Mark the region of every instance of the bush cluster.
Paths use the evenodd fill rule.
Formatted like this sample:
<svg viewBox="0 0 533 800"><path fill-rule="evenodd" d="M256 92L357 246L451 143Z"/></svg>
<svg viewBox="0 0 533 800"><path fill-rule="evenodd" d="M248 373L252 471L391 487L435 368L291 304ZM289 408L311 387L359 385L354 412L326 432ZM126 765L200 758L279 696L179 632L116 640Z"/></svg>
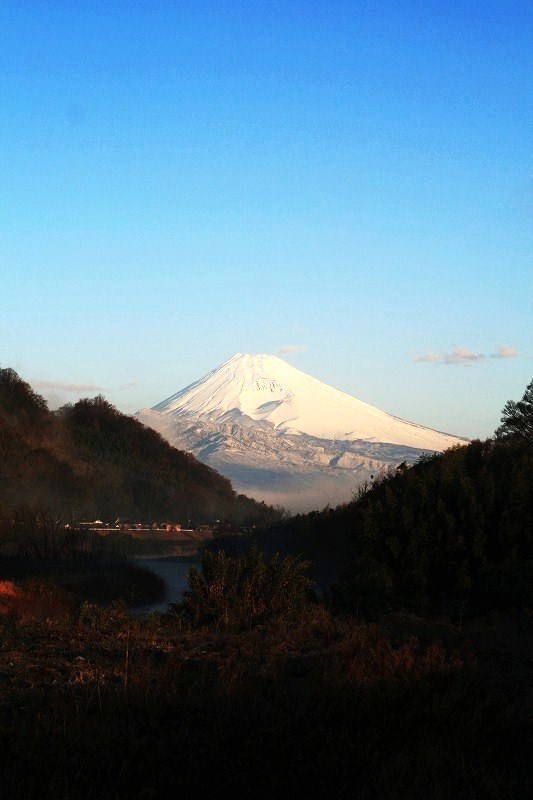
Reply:
<svg viewBox="0 0 533 800"><path fill-rule="evenodd" d="M208 625L236 629L249 629L273 619L295 615L312 600L312 582L308 576L309 563L296 554L283 557L276 555L268 562L260 551L254 548L249 554L234 558L221 551L217 553L206 551L203 556L200 571L190 568L188 588L185 592L181 604L174 606L174 611L182 613L195 626Z"/></svg>

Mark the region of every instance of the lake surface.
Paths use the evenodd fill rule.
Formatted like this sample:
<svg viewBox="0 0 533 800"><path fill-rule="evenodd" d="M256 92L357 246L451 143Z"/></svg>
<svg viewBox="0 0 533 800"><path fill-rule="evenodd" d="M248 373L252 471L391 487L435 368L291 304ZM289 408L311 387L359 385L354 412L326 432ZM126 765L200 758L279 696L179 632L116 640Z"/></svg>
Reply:
<svg viewBox="0 0 533 800"><path fill-rule="evenodd" d="M166 611L169 603L179 601L183 592L187 587L188 575L191 565L197 568L201 565L199 557L190 557L171 556L150 558L146 557L136 559L137 563L160 576L165 582L165 597L158 602L142 606L135 609L135 615L142 615L157 611Z"/></svg>

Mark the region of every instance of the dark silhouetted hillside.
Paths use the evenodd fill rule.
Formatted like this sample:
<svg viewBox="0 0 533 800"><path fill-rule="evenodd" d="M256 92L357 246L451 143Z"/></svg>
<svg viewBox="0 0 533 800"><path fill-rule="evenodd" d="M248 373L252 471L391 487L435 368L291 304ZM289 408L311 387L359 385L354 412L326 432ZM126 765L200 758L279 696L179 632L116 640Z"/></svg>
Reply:
<svg viewBox="0 0 533 800"><path fill-rule="evenodd" d="M337 607L370 616L402 608L420 612L459 616L533 605L533 448L530 437L532 411L530 384L520 404L507 403L496 438L451 448L443 453L423 458L411 467L403 465L363 489L351 503L295 517L259 535L258 544L266 552L301 553L313 562L317 580L325 587L335 584L331 595Z"/></svg>
<svg viewBox="0 0 533 800"><path fill-rule="evenodd" d="M236 494L229 481L191 455L171 447L159 434L120 412L102 398L85 399L54 412L49 411L45 400L37 394L12 369L1 369L0 374L0 509L5 515L21 504L45 503L64 512L107 519L119 517L187 519L188 515L198 521L211 521L218 518L241 524L270 521L277 512L266 505Z"/></svg>

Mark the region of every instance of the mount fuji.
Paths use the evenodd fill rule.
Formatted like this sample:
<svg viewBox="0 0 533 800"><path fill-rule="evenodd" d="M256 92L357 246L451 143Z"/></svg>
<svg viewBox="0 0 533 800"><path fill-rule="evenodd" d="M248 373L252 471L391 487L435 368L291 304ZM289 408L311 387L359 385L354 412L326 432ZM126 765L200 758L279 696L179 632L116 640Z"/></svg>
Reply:
<svg viewBox="0 0 533 800"><path fill-rule="evenodd" d="M458 444L465 444L466 440L409 422L379 410L304 373L273 355L237 354L219 367L152 408L137 412L137 419L158 431L174 446L192 452L200 459L231 479L235 489L269 503L281 503L295 512L349 500L354 490L369 477L403 461L411 464L423 453L441 451Z"/></svg>

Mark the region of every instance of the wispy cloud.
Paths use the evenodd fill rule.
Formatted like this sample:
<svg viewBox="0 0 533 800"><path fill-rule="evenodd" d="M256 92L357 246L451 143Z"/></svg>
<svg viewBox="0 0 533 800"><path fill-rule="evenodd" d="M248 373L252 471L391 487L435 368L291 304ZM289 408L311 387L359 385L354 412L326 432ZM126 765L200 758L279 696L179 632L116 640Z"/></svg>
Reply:
<svg viewBox="0 0 533 800"><path fill-rule="evenodd" d="M443 361L447 364L470 364L482 361L485 359L485 355L480 353L476 353L465 347L455 347L450 352L443 355Z"/></svg>
<svg viewBox="0 0 533 800"><path fill-rule="evenodd" d="M414 355L413 361L418 362L438 362L442 361L442 355L436 353L428 352L430 353Z"/></svg>
<svg viewBox="0 0 533 800"><path fill-rule="evenodd" d="M99 392L104 390L101 386L90 384L79 384L41 380L35 380L30 382L33 388L37 389L54 391L73 392L77 393L82 392Z"/></svg>
<svg viewBox="0 0 533 800"><path fill-rule="evenodd" d="M139 382L135 381L131 381L122 384L118 386L118 390L121 391L128 390L126 389L138 387L140 385Z"/></svg>
<svg viewBox="0 0 533 800"><path fill-rule="evenodd" d="M285 345L276 352L281 355L287 354L294 354L303 353L307 351L307 346L303 345Z"/></svg>
<svg viewBox="0 0 533 800"><path fill-rule="evenodd" d="M466 347L456 347L448 352L437 353L431 352L415 355L412 361L419 362L426 362L461 365L469 365L482 362L488 358L495 359L506 359L518 357L518 352L514 346L502 346L497 347L496 352L489 355L488 356L482 353L477 353Z"/></svg>
<svg viewBox="0 0 533 800"><path fill-rule="evenodd" d="M499 358L503 359L516 358L519 354L514 346L500 346L497 348L497 352L490 355L491 358Z"/></svg>

